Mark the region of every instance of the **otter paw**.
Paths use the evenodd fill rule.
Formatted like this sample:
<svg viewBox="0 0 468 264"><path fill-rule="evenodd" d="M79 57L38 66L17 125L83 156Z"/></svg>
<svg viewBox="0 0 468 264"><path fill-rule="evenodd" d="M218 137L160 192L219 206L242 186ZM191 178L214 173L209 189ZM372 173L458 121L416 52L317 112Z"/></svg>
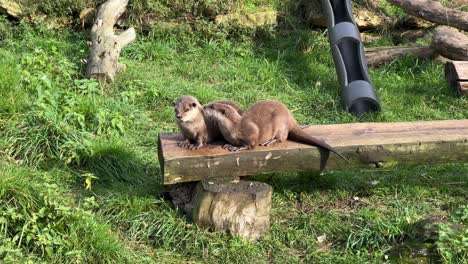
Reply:
<svg viewBox="0 0 468 264"><path fill-rule="evenodd" d="M202 144L196 145L195 144L191 144L189 147L190 150L195 150L201 148L203 145Z"/></svg>
<svg viewBox="0 0 468 264"><path fill-rule="evenodd" d="M181 141L177 143L177 146L180 147L185 148L189 148L192 144L188 141Z"/></svg>

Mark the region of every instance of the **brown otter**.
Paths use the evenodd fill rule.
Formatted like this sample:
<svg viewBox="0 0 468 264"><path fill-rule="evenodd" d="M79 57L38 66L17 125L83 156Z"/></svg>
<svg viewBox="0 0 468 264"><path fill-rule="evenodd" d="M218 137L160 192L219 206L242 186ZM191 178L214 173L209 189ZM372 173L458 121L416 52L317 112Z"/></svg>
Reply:
<svg viewBox="0 0 468 264"><path fill-rule="evenodd" d="M174 101L174 106L176 121L185 139L185 141L178 142L178 146L190 149L197 149L216 140L221 138L221 134L216 124L210 115L205 115L203 107L195 97L189 96L182 96ZM216 101L215 103L226 105L230 105L234 110L241 115L242 111L236 103L229 101Z"/></svg>
<svg viewBox="0 0 468 264"><path fill-rule="evenodd" d="M281 142L287 139L319 147L327 151L326 155L328 156L330 150L348 162L345 157L328 144L309 135L303 131L285 105L280 102L272 100L265 100L258 102L243 112L242 116L237 113L234 108L226 104L212 103L205 107L205 112L213 116L223 137L230 143L222 147L231 151L236 151L255 148L257 145L268 146L276 142ZM322 159L321 169L324 165Z"/></svg>

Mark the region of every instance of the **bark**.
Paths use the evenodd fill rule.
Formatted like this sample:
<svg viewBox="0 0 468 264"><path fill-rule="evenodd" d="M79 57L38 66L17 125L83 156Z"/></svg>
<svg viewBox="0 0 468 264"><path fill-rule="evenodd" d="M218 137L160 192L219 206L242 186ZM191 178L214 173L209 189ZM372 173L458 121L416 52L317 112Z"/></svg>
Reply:
<svg viewBox="0 0 468 264"><path fill-rule="evenodd" d="M390 47L383 47L369 48L365 49L366 58L367 60L368 66L378 66L391 61L402 58L406 56L412 56L423 59L429 59L435 55L434 49L429 46L392 46Z"/></svg>
<svg viewBox="0 0 468 264"><path fill-rule="evenodd" d="M118 35L114 35L114 26L117 20L125 10L129 0L109 0L99 8L95 21L91 30L91 41L90 52L87 63L86 77L101 80L113 81L117 71L122 71L126 68L124 65L118 62L118 59L122 48L135 40L136 36L134 28L130 28Z"/></svg>
<svg viewBox="0 0 468 264"><path fill-rule="evenodd" d="M272 188L269 184L251 181L244 181L224 179L213 179L207 178L198 183L195 191L194 204L192 215L192 220L197 226L204 227L210 227L215 230L226 231L252 241L256 240L266 233L269 229L270 225L270 217L272 197Z"/></svg>
<svg viewBox="0 0 468 264"><path fill-rule="evenodd" d="M456 29L444 26L436 28L433 34L432 46L437 52L443 56L452 60L464 61L468 61L468 36L456 30Z"/></svg>
<svg viewBox="0 0 468 264"><path fill-rule="evenodd" d="M407 13L437 24L449 26L468 31L468 12L447 8L443 6L440 2L431 0L389 0L387 1L402 8Z"/></svg>

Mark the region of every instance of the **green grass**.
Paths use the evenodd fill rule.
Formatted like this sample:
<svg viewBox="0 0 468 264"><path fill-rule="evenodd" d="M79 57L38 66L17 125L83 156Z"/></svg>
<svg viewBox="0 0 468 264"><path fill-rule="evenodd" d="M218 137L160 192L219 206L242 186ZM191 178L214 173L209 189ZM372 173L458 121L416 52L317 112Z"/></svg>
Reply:
<svg viewBox="0 0 468 264"><path fill-rule="evenodd" d="M253 260L260 263L383 263L393 245L417 237L416 222L430 215L447 218L466 227L466 201L468 197L468 164L429 165L381 170L350 170L324 173L278 174L255 177L274 187L271 231L261 241L252 244L226 234L199 229L161 198L162 191L156 141L158 132L177 130L173 117L172 101L180 95L192 94L204 103L214 100L231 99L247 107L258 100L270 98L284 102L302 124L340 123L370 121L406 121L468 118L468 99L455 97L444 82L442 64L408 58L370 71L382 104L382 114L357 119L342 110L336 76L325 32L302 29L265 29L255 33L218 28L202 23L198 31L184 25L172 27L157 26L146 36L140 33L137 41L123 50L121 61L127 64L127 71L119 76L114 84L106 85L82 79L84 65L79 61L86 57L86 34L63 30L55 32L39 27L32 28L24 24L14 26L0 18L0 194L0 260L6 261L59 263L70 262L99 263L249 263ZM466 233L443 229L440 244L440 261L455 263L465 260ZM326 244L320 244L316 238L326 234ZM245 1L255 6L263 1Z"/></svg>

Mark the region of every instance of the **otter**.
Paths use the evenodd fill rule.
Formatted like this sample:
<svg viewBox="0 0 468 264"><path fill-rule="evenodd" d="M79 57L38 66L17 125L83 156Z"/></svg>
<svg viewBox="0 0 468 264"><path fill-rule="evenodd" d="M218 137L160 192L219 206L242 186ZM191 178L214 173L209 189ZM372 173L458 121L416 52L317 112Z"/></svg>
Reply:
<svg viewBox="0 0 468 264"><path fill-rule="evenodd" d="M210 115L215 119L221 133L228 143L222 147L230 151L237 151L247 149L254 149L257 145L264 146L269 146L276 142L284 142L286 139L319 147L326 150L326 158L328 158L329 151L333 152L346 161L349 162L346 157L339 153L332 147L326 143L309 135L302 130L295 119L287 108L283 103L273 100L264 100L256 103L246 110L240 116L234 108L226 104L212 103L205 106L205 112ZM325 166L322 159L321 170Z"/></svg>
<svg viewBox="0 0 468 264"><path fill-rule="evenodd" d="M197 149L205 145L221 138L221 133L211 115L205 115L204 108L194 96L182 96L174 101L174 107L176 122L180 129L184 137L185 141L178 142L178 146L192 150ZM242 114L242 111L238 104L231 101L217 101L213 103L227 105L233 108L237 113Z"/></svg>

